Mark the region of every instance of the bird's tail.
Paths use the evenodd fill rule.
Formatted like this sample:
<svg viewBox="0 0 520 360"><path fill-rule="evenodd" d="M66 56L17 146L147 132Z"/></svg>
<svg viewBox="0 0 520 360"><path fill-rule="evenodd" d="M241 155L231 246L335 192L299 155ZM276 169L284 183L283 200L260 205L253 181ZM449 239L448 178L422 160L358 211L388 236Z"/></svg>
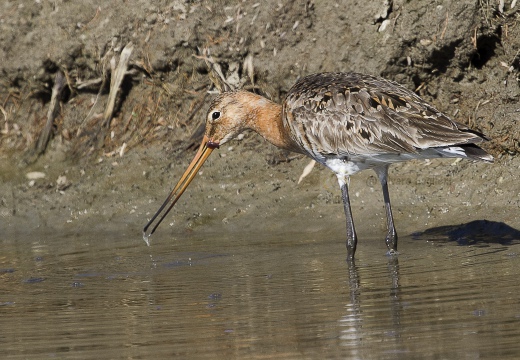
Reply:
<svg viewBox="0 0 520 360"><path fill-rule="evenodd" d="M472 144L451 145L453 146L434 148L442 157L465 158L482 161L488 162L492 163L494 160L493 156L488 153L477 145L470 143Z"/></svg>

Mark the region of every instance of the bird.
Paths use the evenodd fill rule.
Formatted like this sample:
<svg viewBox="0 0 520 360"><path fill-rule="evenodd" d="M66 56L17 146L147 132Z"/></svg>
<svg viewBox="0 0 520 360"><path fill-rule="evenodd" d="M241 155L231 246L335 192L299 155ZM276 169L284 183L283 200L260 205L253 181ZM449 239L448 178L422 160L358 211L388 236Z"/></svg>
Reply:
<svg viewBox="0 0 520 360"><path fill-rule="evenodd" d="M358 241L353 219L348 188L350 176L366 169L374 169L382 188L387 226L385 241L389 254L397 254L397 234L393 218L388 186L388 169L391 164L414 159L449 158L462 158L492 163L494 157L476 144L491 140L482 133L455 121L424 100L415 93L396 82L375 76L353 72L324 72L301 77L287 93L281 105L260 95L244 90L224 91L212 101L206 115L206 125L202 142L194 158L160 208L144 227L143 234L146 241L180 198L212 151L218 148L246 130L253 130L276 147L305 155L334 172L340 188L346 220L346 238L347 260L353 260Z"/></svg>

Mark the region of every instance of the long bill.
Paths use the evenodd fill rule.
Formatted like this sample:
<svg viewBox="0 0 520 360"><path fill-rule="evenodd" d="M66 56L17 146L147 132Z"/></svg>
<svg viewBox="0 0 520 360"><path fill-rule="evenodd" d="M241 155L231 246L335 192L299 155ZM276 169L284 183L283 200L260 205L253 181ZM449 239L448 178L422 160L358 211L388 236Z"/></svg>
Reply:
<svg viewBox="0 0 520 360"><path fill-rule="evenodd" d="M194 158L176 185L170 193L164 202L155 214L145 226L143 230L143 238L147 241L148 237L153 234L159 225L177 202L196 175L201 167L214 149L218 147L218 143L209 140L208 136L205 136ZM150 232L148 234L148 230L161 213L163 213Z"/></svg>

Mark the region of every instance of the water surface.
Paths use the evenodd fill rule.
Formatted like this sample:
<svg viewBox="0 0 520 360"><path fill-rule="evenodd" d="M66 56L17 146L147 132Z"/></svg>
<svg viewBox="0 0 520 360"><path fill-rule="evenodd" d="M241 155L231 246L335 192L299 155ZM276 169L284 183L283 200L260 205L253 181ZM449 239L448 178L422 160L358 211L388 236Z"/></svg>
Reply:
<svg viewBox="0 0 520 360"><path fill-rule="evenodd" d="M385 255L383 239L360 239L356 264L345 263L345 249L340 233L335 237L316 234L213 235L207 238L192 233L169 237L163 234L152 238L152 247L147 247L137 234L93 232L85 234L19 234L3 240L0 258L0 351L3 358L21 359L70 358L84 359L95 358L170 358L201 359L205 358L298 359L445 359L520 358L520 245L514 242L507 244L478 242L463 246L457 242L402 237L398 259Z"/></svg>

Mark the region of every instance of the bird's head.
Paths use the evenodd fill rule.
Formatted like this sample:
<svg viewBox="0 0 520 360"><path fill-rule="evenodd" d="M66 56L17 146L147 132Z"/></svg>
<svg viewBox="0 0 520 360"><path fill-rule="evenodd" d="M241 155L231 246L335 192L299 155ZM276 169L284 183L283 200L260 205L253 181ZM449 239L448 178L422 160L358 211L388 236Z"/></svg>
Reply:
<svg viewBox="0 0 520 360"><path fill-rule="evenodd" d="M145 239L152 234L183 193L213 150L224 144L248 128L252 117L256 116L258 105L262 106L261 102L263 98L246 91L238 90L240 91L226 92L221 94L213 101L208 110L206 116L206 127L203 139L197 153L177 184L171 192L161 207L144 228L144 233ZM164 213L148 234L148 229L164 209Z"/></svg>
<svg viewBox="0 0 520 360"><path fill-rule="evenodd" d="M247 91L239 90L238 91L226 92L219 95L211 104L206 115L206 124L204 140L216 147L224 144L238 135L245 130L251 127L251 120L258 115L259 108L263 104L258 104L264 99Z"/></svg>

